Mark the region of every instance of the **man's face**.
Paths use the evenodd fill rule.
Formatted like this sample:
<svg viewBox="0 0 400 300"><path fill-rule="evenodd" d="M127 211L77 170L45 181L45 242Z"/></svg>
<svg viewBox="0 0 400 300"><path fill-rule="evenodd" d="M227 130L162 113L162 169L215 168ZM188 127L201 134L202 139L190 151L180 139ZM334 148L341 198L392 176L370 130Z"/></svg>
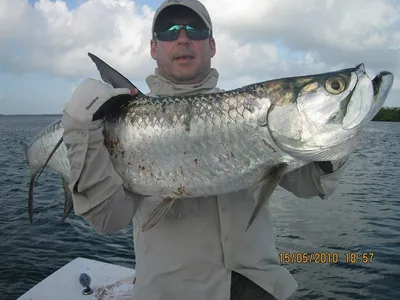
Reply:
<svg viewBox="0 0 400 300"><path fill-rule="evenodd" d="M214 38L210 38L203 40L190 40L185 30L181 30L177 39L173 41L158 41L151 40L151 57L157 61L158 68L161 74L173 82L179 84L191 84L200 82L209 72L211 65L211 59L215 54L216 50ZM195 24L199 20L194 17L177 17L168 19L168 23L173 24L180 24L184 25L189 24Z"/></svg>

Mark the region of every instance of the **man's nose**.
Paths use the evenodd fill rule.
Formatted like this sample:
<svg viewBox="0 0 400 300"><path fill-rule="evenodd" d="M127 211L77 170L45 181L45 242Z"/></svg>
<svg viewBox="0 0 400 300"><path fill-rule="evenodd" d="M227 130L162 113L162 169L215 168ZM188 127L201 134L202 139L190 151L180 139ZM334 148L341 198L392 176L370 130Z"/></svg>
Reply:
<svg viewBox="0 0 400 300"><path fill-rule="evenodd" d="M182 29L179 34L177 40L178 43L188 43L190 40L185 29Z"/></svg>

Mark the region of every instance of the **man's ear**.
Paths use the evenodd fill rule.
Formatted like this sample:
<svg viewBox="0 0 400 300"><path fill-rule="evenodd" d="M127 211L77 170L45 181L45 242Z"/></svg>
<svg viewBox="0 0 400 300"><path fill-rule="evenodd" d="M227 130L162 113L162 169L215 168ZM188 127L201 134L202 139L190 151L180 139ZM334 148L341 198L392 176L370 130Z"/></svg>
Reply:
<svg viewBox="0 0 400 300"><path fill-rule="evenodd" d="M150 52L151 56L155 61L156 59L156 50L157 44L155 40L153 39L151 39L150 44Z"/></svg>
<svg viewBox="0 0 400 300"><path fill-rule="evenodd" d="M215 56L216 52L216 45L215 41L213 37L212 36L209 40L210 50L210 56L211 58Z"/></svg>

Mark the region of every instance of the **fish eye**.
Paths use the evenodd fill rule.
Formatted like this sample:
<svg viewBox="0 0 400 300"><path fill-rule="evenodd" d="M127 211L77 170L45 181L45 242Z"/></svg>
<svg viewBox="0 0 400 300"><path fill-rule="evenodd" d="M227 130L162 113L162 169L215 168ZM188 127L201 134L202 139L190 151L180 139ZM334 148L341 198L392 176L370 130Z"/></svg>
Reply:
<svg viewBox="0 0 400 300"><path fill-rule="evenodd" d="M345 79L339 76L333 76L326 80L325 85L326 90L330 93L334 95L336 95L344 91L346 84Z"/></svg>

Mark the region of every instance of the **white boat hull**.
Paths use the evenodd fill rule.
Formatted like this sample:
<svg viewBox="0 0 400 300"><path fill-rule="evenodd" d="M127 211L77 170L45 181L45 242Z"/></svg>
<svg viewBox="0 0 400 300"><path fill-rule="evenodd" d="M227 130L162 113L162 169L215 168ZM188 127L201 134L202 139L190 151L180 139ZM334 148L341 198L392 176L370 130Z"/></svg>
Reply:
<svg viewBox="0 0 400 300"><path fill-rule="evenodd" d="M36 285L16 300L90 300L94 299L99 300L122 299L133 299L132 293L134 288L135 270L133 269L84 258L76 258L52 274ZM79 280L82 273L89 275L91 280L90 287L94 292L89 295L85 295L81 292L85 289L81 284Z"/></svg>

